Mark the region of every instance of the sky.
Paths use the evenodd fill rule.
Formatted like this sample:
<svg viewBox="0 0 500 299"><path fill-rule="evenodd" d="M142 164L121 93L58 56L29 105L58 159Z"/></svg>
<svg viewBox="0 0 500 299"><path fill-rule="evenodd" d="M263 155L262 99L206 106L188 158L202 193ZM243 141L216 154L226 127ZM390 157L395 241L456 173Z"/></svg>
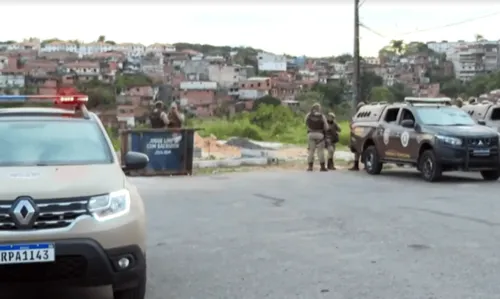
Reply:
<svg viewBox="0 0 500 299"><path fill-rule="evenodd" d="M21 40L29 37L69 39L76 39L86 42L95 41L100 34L116 42L136 42L144 44L186 42L238 46L250 46L279 54L318 56L333 56L353 52L353 26L354 4L346 0L329 1L325 0L294 1L272 0L243 1L215 0L209 5L205 2L193 0L156 2L152 0L142 1L138 4L123 2L114 5L114 0L102 0L98 3L91 2L71 5L48 1L41 5L29 0L19 0L10 4L2 2L3 13L0 22L4 28L1 35L3 40ZM393 39L402 39L406 42L412 41L473 40L476 33L490 40L500 40L500 33L496 33L500 27L500 3L491 0L459 2L444 0L434 2L430 0L410 1L406 4L396 0L366 0L360 8L361 22L377 33L361 28L360 48L362 56L376 56L379 50ZM444 28L439 27L476 18L477 20ZM21 13L7 13L14 10ZM414 33L429 28L434 29Z"/></svg>

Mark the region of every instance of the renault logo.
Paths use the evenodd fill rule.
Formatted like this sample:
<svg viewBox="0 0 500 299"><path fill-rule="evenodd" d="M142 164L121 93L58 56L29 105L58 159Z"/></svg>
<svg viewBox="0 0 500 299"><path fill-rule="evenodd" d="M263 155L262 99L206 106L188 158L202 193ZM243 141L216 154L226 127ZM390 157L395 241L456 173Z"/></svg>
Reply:
<svg viewBox="0 0 500 299"><path fill-rule="evenodd" d="M18 227L23 228L29 228L33 223L38 212L36 205L31 197L24 196L16 199L16 200L12 206L10 211L10 215Z"/></svg>

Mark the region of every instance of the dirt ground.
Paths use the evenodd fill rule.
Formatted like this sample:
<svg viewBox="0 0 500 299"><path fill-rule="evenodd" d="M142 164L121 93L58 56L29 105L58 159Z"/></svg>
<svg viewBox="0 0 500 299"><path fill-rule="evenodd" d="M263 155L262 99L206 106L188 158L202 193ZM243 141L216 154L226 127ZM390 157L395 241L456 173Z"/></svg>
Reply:
<svg viewBox="0 0 500 299"><path fill-rule="evenodd" d="M241 153L240 148L228 145L218 143L218 139L212 135L208 137L201 137L199 134L195 133L194 141L195 147L201 148L204 153L217 159L224 158L232 158L241 157ZM285 159L288 158L303 158L307 156L307 149L304 147L292 147L278 150L276 152L279 158Z"/></svg>

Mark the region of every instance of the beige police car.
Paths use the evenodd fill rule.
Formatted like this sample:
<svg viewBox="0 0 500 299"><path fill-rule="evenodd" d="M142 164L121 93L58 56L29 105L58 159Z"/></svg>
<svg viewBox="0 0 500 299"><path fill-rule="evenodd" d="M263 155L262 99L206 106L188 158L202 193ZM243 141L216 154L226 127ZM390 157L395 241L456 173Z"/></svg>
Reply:
<svg viewBox="0 0 500 299"><path fill-rule="evenodd" d="M103 126L95 114L87 111L84 105L88 98L82 96L71 101L66 98L64 102L56 100L57 108L0 108L0 174L3 186L0 190L0 282L7 285L24 284L91 286L112 285L115 298L144 299L146 286L146 260L145 215L143 202L136 188L128 182ZM126 169L140 169L147 165L148 157L140 153L129 152L122 159ZM0 104L11 100L0 96Z"/></svg>

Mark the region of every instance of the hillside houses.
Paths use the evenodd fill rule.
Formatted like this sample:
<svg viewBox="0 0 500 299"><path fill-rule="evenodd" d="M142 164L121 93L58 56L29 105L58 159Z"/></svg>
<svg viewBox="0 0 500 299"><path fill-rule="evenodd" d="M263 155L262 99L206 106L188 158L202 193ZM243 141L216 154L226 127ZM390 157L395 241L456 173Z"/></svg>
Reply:
<svg viewBox="0 0 500 299"><path fill-rule="evenodd" d="M57 41L41 42L35 38L18 43L0 44L0 92L11 93L55 94L58 86L90 84L94 82L115 85L113 98L116 108L108 108L100 113L107 123L114 124L121 122L130 125L144 122L149 108L156 99L166 102L176 101L184 108L201 117L212 116L220 105L251 108L254 101L264 96L271 96L279 99L284 103L293 103L298 94L316 84L327 84L341 81L348 85L352 84L354 69L353 61L348 59L339 60L328 58L316 59L303 56L295 57L255 51L253 57L249 57L251 65L236 64L238 51L205 53L189 49L177 50L174 45L157 43L150 45L131 43L116 44L112 42L101 42L83 43L75 41ZM371 72L381 77L384 85L390 87L401 83L416 96L437 96L440 91L439 83L430 83L429 72L438 72L443 76L455 74L454 65L451 61L442 61L425 53L414 53L410 55L396 56L364 57L361 66L362 72ZM122 76L137 76L148 78L136 86L129 82L126 89L118 86Z"/></svg>

